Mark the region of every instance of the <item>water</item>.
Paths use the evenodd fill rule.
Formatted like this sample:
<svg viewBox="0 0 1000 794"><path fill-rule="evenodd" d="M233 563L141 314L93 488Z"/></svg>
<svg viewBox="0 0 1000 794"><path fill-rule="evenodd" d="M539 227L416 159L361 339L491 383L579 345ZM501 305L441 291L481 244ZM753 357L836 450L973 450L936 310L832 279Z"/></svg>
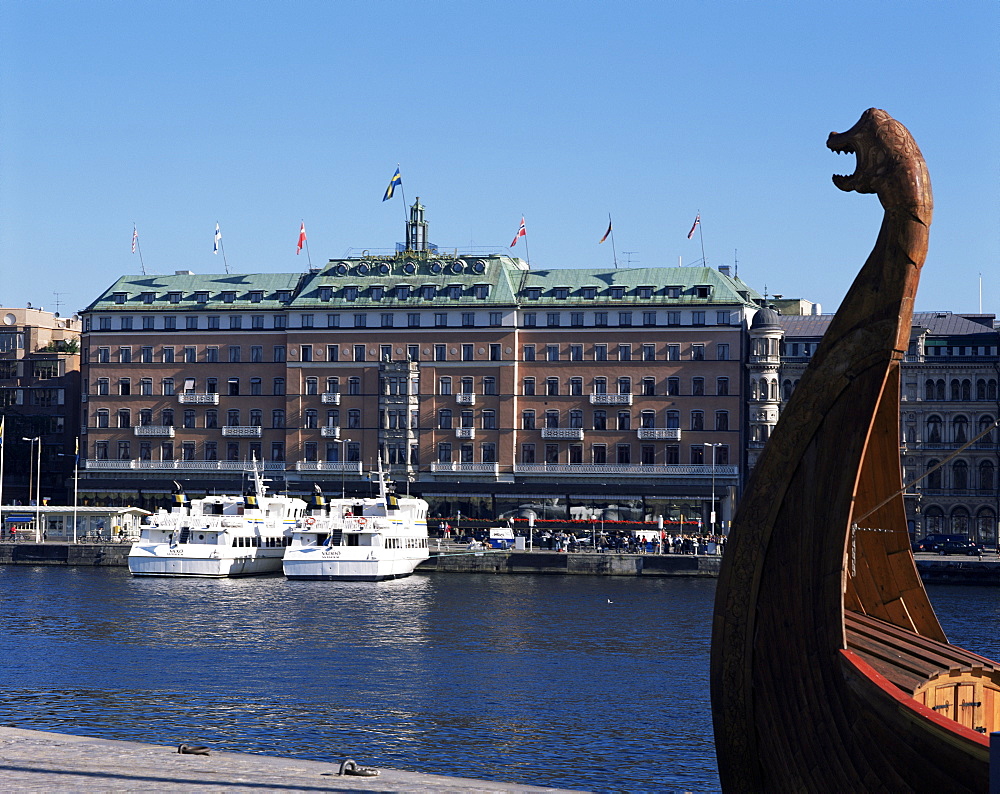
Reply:
<svg viewBox="0 0 1000 794"><path fill-rule="evenodd" d="M707 674L714 581L551 576L419 575L389 584L289 582L280 577L225 581L133 579L122 569L0 566L0 654L6 686L0 697L0 723L18 727L171 744L192 741L227 750L331 760L351 757L365 764L479 778L604 791L717 791ZM1000 604L993 589L937 587L931 593L951 640L992 657L1000 656Z"/></svg>

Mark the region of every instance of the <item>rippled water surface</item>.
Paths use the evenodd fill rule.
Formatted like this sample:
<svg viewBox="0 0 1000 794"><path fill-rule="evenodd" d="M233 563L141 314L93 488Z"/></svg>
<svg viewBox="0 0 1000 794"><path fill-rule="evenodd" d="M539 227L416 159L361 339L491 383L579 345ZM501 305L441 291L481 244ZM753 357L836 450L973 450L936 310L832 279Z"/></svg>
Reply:
<svg viewBox="0 0 1000 794"><path fill-rule="evenodd" d="M604 791L717 791L718 785L712 740L707 671L714 581L552 576L419 575L389 584L289 582L280 577L228 581L132 579L124 569L0 566L0 649L5 685L0 695L0 723L20 727L169 744L195 740L219 749L333 760L351 757L362 763L436 773ZM999 656L1000 600L993 589L936 587L931 593L951 640L987 655Z"/></svg>

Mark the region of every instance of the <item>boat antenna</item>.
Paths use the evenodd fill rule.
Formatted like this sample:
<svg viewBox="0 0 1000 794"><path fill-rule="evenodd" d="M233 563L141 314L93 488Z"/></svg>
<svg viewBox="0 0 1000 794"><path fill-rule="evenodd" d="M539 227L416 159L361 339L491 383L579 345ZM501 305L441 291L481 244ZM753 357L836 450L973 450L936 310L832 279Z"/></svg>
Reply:
<svg viewBox="0 0 1000 794"><path fill-rule="evenodd" d="M961 447L930 468L926 472L907 483L901 488L864 514L858 518L854 519L853 524L856 525L876 512L895 498L917 484L989 434L1000 425L1000 420L995 420L978 435Z"/></svg>
<svg viewBox="0 0 1000 794"><path fill-rule="evenodd" d="M255 452L253 452L251 461L252 467L251 469L253 478L255 495L258 501L258 506L260 505L260 501L266 494L266 483L270 481L263 478L263 462L258 463Z"/></svg>

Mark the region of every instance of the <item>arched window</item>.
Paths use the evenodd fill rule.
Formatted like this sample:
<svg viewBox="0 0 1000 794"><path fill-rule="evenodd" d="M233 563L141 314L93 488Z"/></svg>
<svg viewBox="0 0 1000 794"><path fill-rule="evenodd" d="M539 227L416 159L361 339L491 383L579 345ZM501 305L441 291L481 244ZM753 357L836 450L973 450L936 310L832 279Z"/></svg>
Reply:
<svg viewBox="0 0 1000 794"><path fill-rule="evenodd" d="M704 411L691 411L691 431L699 431L704 430Z"/></svg>
<svg viewBox="0 0 1000 794"><path fill-rule="evenodd" d="M554 429L559 427L559 410L547 410L545 413L545 427Z"/></svg>
<svg viewBox="0 0 1000 794"><path fill-rule="evenodd" d="M964 401L971 401L972 397L972 385L971 380L967 379L962 381L961 388L961 399Z"/></svg>
<svg viewBox="0 0 1000 794"><path fill-rule="evenodd" d="M759 392L758 391L758 384L757 379L751 377L750 382L750 396L751 400L757 400Z"/></svg>
<svg viewBox="0 0 1000 794"><path fill-rule="evenodd" d="M666 427L669 429L678 429L680 426L680 411L668 410L666 413Z"/></svg>
<svg viewBox="0 0 1000 794"><path fill-rule="evenodd" d="M987 388L985 379L978 379L976 383L976 400L979 401L986 400Z"/></svg>
<svg viewBox="0 0 1000 794"><path fill-rule="evenodd" d="M583 428L583 410L574 409L569 412L569 428Z"/></svg>
<svg viewBox="0 0 1000 794"><path fill-rule="evenodd" d="M308 429L314 429L318 427L318 411L311 409L307 409L304 414L304 427Z"/></svg>
<svg viewBox="0 0 1000 794"><path fill-rule="evenodd" d="M959 401L961 394L961 385L959 379L952 379L950 383L950 397L951 401Z"/></svg>
<svg viewBox="0 0 1000 794"><path fill-rule="evenodd" d="M779 399L779 395L778 382L777 378L770 379L770 400L773 402L777 402Z"/></svg>
<svg viewBox="0 0 1000 794"><path fill-rule="evenodd" d="M997 401L997 381L993 379L990 379L987 384L987 399L993 401Z"/></svg>
<svg viewBox="0 0 1000 794"><path fill-rule="evenodd" d="M306 379L305 384L306 388L305 393L308 395L316 395L318 392L318 378L314 377L310 377Z"/></svg>
<svg viewBox="0 0 1000 794"><path fill-rule="evenodd" d="M989 460L984 460L979 465L978 469L979 473L978 482L978 487L980 491L992 492L994 490L995 478L995 468L993 462Z"/></svg>
<svg viewBox="0 0 1000 794"><path fill-rule="evenodd" d="M438 415L438 425L439 429L452 429L452 411L449 409L440 409Z"/></svg>
<svg viewBox="0 0 1000 794"><path fill-rule="evenodd" d="M785 379L782 384L782 396L783 400L787 400L790 398L792 391L792 383L790 379Z"/></svg>
<svg viewBox="0 0 1000 794"><path fill-rule="evenodd" d="M925 512L925 534L940 533L944 531L944 514L942 509L937 506L929 506Z"/></svg>
<svg viewBox="0 0 1000 794"><path fill-rule="evenodd" d="M546 395L553 396L559 395L559 379L556 377L551 377L546 379Z"/></svg>
<svg viewBox="0 0 1000 794"><path fill-rule="evenodd" d="M607 379L604 377L598 377L594 379L594 394L607 394Z"/></svg>
<svg viewBox="0 0 1000 794"><path fill-rule="evenodd" d="M953 508L950 518L951 520L951 533L967 536L971 535L971 524L969 510L963 506L957 506Z"/></svg>
<svg viewBox="0 0 1000 794"><path fill-rule="evenodd" d="M937 381L936 394L936 399L943 402L946 398L945 383L944 379L940 379Z"/></svg>
<svg viewBox="0 0 1000 794"><path fill-rule="evenodd" d="M931 401L935 399L935 382L932 378L925 381L925 400Z"/></svg>
<svg viewBox="0 0 1000 794"><path fill-rule="evenodd" d="M976 540L981 543L993 545L996 541L996 516L994 510L988 507L983 507L978 510L976 515L975 526Z"/></svg>
<svg viewBox="0 0 1000 794"><path fill-rule="evenodd" d="M968 419L963 415L958 415L953 420L953 440L957 443L965 443L968 439Z"/></svg>
<svg viewBox="0 0 1000 794"><path fill-rule="evenodd" d="M938 465L939 461L933 459L928 461L927 466L927 471L930 472L925 478L926 488L932 490L940 490L942 487L942 482L941 469L938 468L933 471L930 470Z"/></svg>
<svg viewBox="0 0 1000 794"><path fill-rule="evenodd" d="M640 414L640 428L647 429L655 428L655 411L651 410L643 410Z"/></svg>
<svg viewBox="0 0 1000 794"><path fill-rule="evenodd" d="M617 379L618 391L619 394L629 394L632 392L631 381L631 377L623 376Z"/></svg>
<svg viewBox="0 0 1000 794"><path fill-rule="evenodd" d="M953 490L958 491L964 491L968 489L968 474L969 468L967 463L963 460L957 460L952 465L952 480Z"/></svg>
<svg viewBox="0 0 1000 794"><path fill-rule="evenodd" d="M984 415L979 418L978 423L978 430L977 435L985 431L989 430L977 443L981 445L992 445L994 434L992 429L990 429L994 423L993 417L989 415Z"/></svg>
<svg viewBox="0 0 1000 794"><path fill-rule="evenodd" d="M932 415L927 418L927 432L926 441L930 443L940 443L942 439L941 427L942 423L941 417L937 415Z"/></svg>
<svg viewBox="0 0 1000 794"><path fill-rule="evenodd" d="M729 411L721 410L715 412L715 429L718 431L729 431Z"/></svg>

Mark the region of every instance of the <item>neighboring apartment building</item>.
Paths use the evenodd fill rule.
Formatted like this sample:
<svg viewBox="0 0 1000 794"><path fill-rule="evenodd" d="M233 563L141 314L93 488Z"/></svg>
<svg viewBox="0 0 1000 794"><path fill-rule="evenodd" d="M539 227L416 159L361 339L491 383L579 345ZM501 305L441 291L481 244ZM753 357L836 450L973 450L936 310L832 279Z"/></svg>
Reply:
<svg viewBox="0 0 1000 794"><path fill-rule="evenodd" d="M993 547L997 542L997 518L1000 508L997 474L1000 463L999 432L991 427L1000 413L998 382L1000 378L1000 342L993 314L955 314L948 312L918 312L914 314L909 348L903 359L901 389L901 456L905 484L909 484L904 498L912 535L919 537L932 532L965 534ZM833 316L783 316L778 319L783 340L780 373L782 403L789 397ZM986 430L986 435L962 451L958 451Z"/></svg>
<svg viewBox="0 0 1000 794"><path fill-rule="evenodd" d="M71 499L76 440L79 433L80 401L79 342L81 322L39 309L0 307L0 414L4 421L4 469L2 501L9 504L17 500L24 505L35 499L37 490L54 505ZM40 457L41 462L39 479L37 465Z"/></svg>
<svg viewBox="0 0 1000 794"><path fill-rule="evenodd" d="M238 488L248 460L261 460L274 486L304 493L319 481L327 492L363 489L362 478L380 456L400 487L425 496L439 515L604 518L668 517L708 521L714 491L720 522L728 519L739 488L745 411L743 372L747 328L761 297L723 267L531 270L524 261L501 254L441 254L428 243L420 200L411 209L407 249L338 259L305 274L126 276L109 288L84 313L86 480L81 489L94 499L141 498L156 504L182 476L190 490Z"/></svg>

